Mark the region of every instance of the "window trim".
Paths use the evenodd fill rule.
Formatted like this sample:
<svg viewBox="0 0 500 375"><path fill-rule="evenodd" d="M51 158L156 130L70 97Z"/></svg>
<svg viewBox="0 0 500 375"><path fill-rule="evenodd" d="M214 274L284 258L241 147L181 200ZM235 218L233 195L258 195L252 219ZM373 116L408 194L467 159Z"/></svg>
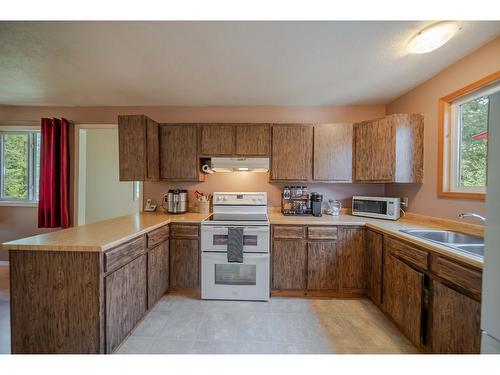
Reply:
<svg viewBox="0 0 500 375"><path fill-rule="evenodd" d="M34 154L35 146L35 140L34 133L40 133L40 126L0 126L0 134L10 133L11 134L28 134L28 142L30 149L28 153L28 199L4 198L1 195L3 191L3 177L0 181L0 206L20 206L33 207L38 206L39 200L34 200L34 194L36 190L35 186L35 165L36 159ZM3 137L0 137L0 174L3 174L3 154L1 154L3 139Z"/></svg>
<svg viewBox="0 0 500 375"><path fill-rule="evenodd" d="M480 192L458 191L451 191L449 186L450 184L449 178L450 174L451 137L444 136L451 133L452 117L452 104L458 100L463 99L478 90L479 90L500 80L500 71L497 71L450 94L439 99L438 120L438 161L437 196L443 198L469 199L476 200L485 200L487 194Z"/></svg>

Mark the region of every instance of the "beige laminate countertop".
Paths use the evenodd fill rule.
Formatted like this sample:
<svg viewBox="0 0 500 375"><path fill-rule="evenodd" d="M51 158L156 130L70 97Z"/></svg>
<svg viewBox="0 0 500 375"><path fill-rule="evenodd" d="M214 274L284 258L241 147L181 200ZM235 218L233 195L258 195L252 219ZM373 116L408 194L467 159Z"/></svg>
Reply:
<svg viewBox="0 0 500 375"><path fill-rule="evenodd" d="M2 244L3 249L10 250L70 251L83 251L87 252L96 251L98 252L107 250L140 235L170 223L199 223L206 218L210 214L188 213L175 215L171 215L160 213L139 213L115 218L91 224L65 229L12 241Z"/></svg>
<svg viewBox="0 0 500 375"><path fill-rule="evenodd" d="M399 231L402 229L442 229L455 230L444 225L437 225L433 223L425 223L418 221L403 218L396 221L367 218L349 215L330 216L324 215L320 217L302 216L285 216L280 213L269 213L270 223L274 225L310 225L365 226L374 230L385 233L436 253L444 255L475 267L483 268L483 258L458 251L443 245L433 242L418 238Z"/></svg>

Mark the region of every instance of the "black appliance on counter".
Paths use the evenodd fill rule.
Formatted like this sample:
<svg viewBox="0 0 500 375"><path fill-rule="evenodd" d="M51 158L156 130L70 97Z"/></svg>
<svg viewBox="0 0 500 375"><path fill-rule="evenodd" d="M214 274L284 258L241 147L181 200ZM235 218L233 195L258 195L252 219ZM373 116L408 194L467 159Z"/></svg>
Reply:
<svg viewBox="0 0 500 375"><path fill-rule="evenodd" d="M307 216L314 215L314 207L316 207L317 216L321 216L321 211L322 193L311 193L308 192L307 186L285 186L282 195L282 213L286 216ZM319 200L319 212L318 209L318 198Z"/></svg>
<svg viewBox="0 0 500 375"><path fill-rule="evenodd" d="M312 215L317 217L322 216L321 211L322 202L323 198L323 193L314 192L310 194L311 206Z"/></svg>

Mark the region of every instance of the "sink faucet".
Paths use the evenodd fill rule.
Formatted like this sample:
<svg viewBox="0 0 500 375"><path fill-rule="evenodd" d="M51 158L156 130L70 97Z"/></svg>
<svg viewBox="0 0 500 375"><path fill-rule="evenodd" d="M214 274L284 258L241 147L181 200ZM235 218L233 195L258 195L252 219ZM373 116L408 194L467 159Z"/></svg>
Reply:
<svg viewBox="0 0 500 375"><path fill-rule="evenodd" d="M475 213L461 213L457 216L461 219L463 219L467 217L474 217L479 219L483 221L484 223L486 220L486 218L482 216Z"/></svg>

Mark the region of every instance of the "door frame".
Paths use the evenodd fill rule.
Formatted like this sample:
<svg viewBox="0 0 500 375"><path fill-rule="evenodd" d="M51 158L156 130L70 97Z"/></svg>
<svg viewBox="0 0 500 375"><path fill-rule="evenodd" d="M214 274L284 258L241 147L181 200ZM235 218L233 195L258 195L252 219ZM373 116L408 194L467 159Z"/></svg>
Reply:
<svg viewBox="0 0 500 375"><path fill-rule="evenodd" d="M75 124L75 137L74 146L75 144L74 176L73 183L74 183L73 206L73 220L74 226L85 225L85 216L86 196L85 192L86 176L86 131L94 129L118 129L118 124ZM143 209L142 205L143 197L143 183L138 181L133 183L135 184L133 199L142 203L139 206L141 212Z"/></svg>

